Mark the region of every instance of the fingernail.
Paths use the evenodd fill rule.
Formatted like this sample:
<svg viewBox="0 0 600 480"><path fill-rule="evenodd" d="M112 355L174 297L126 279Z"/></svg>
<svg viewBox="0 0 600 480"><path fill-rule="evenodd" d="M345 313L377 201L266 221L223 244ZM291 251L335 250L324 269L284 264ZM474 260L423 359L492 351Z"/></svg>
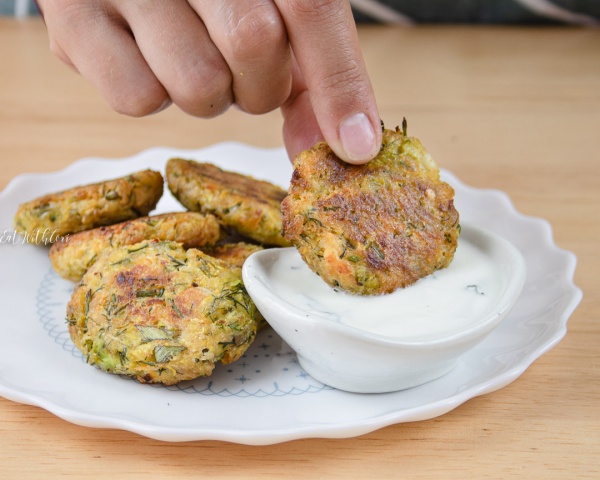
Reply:
<svg viewBox="0 0 600 480"><path fill-rule="evenodd" d="M158 109L156 109L153 113L152 111L152 115L156 114L164 110L169 107L172 103L172 101L170 98L166 98Z"/></svg>
<svg viewBox="0 0 600 480"><path fill-rule="evenodd" d="M339 133L342 147L346 153L348 161L361 163L372 159L376 154L379 147L376 143L376 136L370 121L364 113L357 113L348 117L340 124Z"/></svg>

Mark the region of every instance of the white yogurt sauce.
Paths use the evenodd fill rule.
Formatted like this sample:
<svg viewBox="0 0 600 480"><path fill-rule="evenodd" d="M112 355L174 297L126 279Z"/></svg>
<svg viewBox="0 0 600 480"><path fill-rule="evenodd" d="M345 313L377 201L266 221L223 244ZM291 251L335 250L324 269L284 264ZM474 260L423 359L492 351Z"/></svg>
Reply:
<svg viewBox="0 0 600 480"><path fill-rule="evenodd" d="M448 335L462 330L481 320L482 316L495 314L489 309L503 288L496 270L502 267L494 263L493 258L480 248L461 236L455 256L449 267L422 279L410 286L387 295L375 296L357 296L338 291L329 286L304 263L297 252L291 249L272 265L269 274L273 292L285 301L304 311L363 330L404 340L417 340Z"/></svg>

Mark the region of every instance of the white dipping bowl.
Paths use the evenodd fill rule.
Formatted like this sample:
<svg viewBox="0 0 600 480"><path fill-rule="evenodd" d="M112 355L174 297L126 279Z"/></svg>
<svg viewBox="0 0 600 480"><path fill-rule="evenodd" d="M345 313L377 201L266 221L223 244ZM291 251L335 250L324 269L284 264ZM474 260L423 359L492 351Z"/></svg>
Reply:
<svg viewBox="0 0 600 480"><path fill-rule="evenodd" d="M387 295L362 297L334 290L308 268L295 248L269 249L252 254L243 265L243 278L246 288L259 310L273 328L295 351L303 369L320 382L342 390L363 393L382 393L410 388L438 378L451 370L456 364L459 357L482 341L506 316L519 297L526 278L525 262L519 251L507 241L487 231L463 224L455 257L449 267L419 281L414 285ZM484 291L472 284L462 285L473 297L463 297L463 313L453 310L456 303L452 294L445 296L435 290L440 285L465 283L465 275L482 263L486 264L493 288L482 287ZM366 312L367 324L391 320L392 333L373 333L347 319L359 311ZM432 304L438 303L436 313L426 322L420 317ZM296 272L290 278L279 275L285 269ZM481 302L477 308L464 307L465 302L470 302ZM382 309L386 318L374 318L374 312ZM332 299L337 307L327 306L327 299Z"/></svg>

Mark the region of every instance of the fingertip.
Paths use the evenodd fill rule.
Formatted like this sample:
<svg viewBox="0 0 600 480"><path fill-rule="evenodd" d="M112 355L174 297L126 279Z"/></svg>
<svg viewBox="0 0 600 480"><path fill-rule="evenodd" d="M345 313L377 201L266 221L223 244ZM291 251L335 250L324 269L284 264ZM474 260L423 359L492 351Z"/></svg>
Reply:
<svg viewBox="0 0 600 480"><path fill-rule="evenodd" d="M122 115L138 118L158 113L166 108L172 103L170 98L166 91L155 77L139 74L138 82L122 83L120 89L108 90L104 84L97 84L97 87L111 108L116 112Z"/></svg>
<svg viewBox="0 0 600 480"><path fill-rule="evenodd" d="M374 127L373 124L367 115L363 113L354 113L345 118L340 124L338 129L339 143L337 146L333 143L332 148L339 157L348 163L358 165L367 163L375 157L380 150L381 142L381 134L380 129Z"/></svg>

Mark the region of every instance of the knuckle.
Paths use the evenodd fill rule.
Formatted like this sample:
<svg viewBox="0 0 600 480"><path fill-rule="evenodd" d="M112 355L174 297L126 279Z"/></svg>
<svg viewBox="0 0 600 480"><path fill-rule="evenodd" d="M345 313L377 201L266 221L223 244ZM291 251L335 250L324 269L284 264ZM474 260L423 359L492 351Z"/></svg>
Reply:
<svg viewBox="0 0 600 480"><path fill-rule="evenodd" d="M43 5L45 15L49 12L62 12L66 14L70 13L74 8L76 12L81 6L81 2L74 0L55 0L53 1L45 1L41 4Z"/></svg>
<svg viewBox="0 0 600 480"><path fill-rule="evenodd" d="M102 9L101 5L94 2L87 2L79 0L53 0L44 3L44 14L45 18L50 16L50 20L58 21L65 25L73 25L77 27L79 23L89 21L95 17Z"/></svg>
<svg viewBox="0 0 600 480"><path fill-rule="evenodd" d="M333 15L343 8L344 0L287 0L284 2L287 12L297 18L311 20L329 17Z"/></svg>
<svg viewBox="0 0 600 480"><path fill-rule="evenodd" d="M350 61L338 67L341 68L334 69L328 74L323 77L320 82L320 87L328 94L333 96L344 97L351 94L361 93L364 88L363 76L361 67L355 62Z"/></svg>
<svg viewBox="0 0 600 480"><path fill-rule="evenodd" d="M229 34L232 47L232 54L235 59L253 59L265 56L275 49L283 47L287 41L286 31L282 20L277 11L272 8L255 7L234 22Z"/></svg>

